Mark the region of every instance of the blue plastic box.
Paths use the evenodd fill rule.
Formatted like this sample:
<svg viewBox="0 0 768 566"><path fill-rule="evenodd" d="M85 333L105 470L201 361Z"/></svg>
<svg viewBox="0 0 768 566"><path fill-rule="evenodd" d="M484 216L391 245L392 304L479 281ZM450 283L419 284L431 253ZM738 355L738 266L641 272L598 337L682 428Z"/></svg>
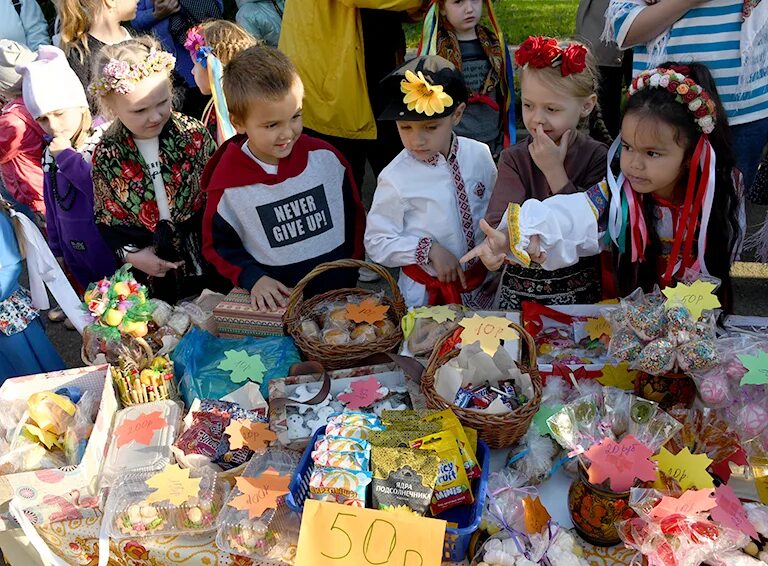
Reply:
<svg viewBox="0 0 768 566"><path fill-rule="evenodd" d="M465 558L472 534L479 528L483 512L488 480L490 464L490 452L488 446L482 441L478 439L477 458L482 468L481 477L473 480L472 485L474 500L473 505L455 507L442 513L437 517L459 526L447 528L444 543L444 560L458 562ZM289 485L289 492L286 498L286 503L291 510L301 513L306 499L309 493L309 483L314 467L311 455L315 442L319 436L325 434L325 426L316 430L309 444L305 450Z"/></svg>

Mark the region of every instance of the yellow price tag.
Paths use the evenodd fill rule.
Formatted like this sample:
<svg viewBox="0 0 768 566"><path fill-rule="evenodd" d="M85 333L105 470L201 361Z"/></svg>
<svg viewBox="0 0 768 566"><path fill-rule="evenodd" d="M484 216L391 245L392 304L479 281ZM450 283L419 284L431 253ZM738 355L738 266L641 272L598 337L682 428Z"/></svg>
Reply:
<svg viewBox="0 0 768 566"><path fill-rule="evenodd" d="M305 503L295 562L296 566L359 566L363 565L392 566L442 566L446 522L441 520L370 509L359 508L307 499Z"/></svg>

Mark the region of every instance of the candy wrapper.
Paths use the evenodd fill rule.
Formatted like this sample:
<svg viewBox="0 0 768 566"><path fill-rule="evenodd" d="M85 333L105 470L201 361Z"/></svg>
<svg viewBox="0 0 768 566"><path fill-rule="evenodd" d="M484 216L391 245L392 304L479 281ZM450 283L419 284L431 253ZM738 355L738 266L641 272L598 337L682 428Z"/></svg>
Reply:
<svg viewBox="0 0 768 566"><path fill-rule="evenodd" d="M686 409L674 408L669 411L670 416L682 424L682 428L664 445L672 454L676 454L686 448L693 454L706 454L715 464L727 460L740 450L739 437L726 419L723 412L707 408L699 409Z"/></svg>
<svg viewBox="0 0 768 566"><path fill-rule="evenodd" d="M374 508L382 509L406 507L419 515L424 515L429 507L437 481L440 459L438 455L430 451L404 448L373 447L371 455L373 477L372 482L372 503Z"/></svg>
<svg viewBox="0 0 768 566"><path fill-rule="evenodd" d="M309 484L309 493L311 498L321 501L326 501L358 507L365 507L367 488L371 481L372 475L367 471L355 471L333 468L324 468L316 467L311 476Z"/></svg>
<svg viewBox="0 0 768 566"><path fill-rule="evenodd" d="M717 504L706 496L699 498L692 495L703 495L692 489L678 497L666 496L655 490L632 488L630 496L630 506L637 513L637 517L617 524L619 534L627 547L639 550L647 559L650 566L694 566L708 561L728 551L740 548L749 540L746 535L717 523L709 519L710 512Z"/></svg>

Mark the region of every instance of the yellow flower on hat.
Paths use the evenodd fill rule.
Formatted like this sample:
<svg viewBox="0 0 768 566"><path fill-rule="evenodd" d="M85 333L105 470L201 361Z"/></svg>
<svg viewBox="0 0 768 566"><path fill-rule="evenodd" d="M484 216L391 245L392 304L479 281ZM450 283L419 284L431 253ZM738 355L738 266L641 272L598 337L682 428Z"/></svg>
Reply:
<svg viewBox="0 0 768 566"><path fill-rule="evenodd" d="M420 70L415 75L411 70L406 70L405 75L405 79L401 81L401 90L405 95L403 101L407 106L408 110L416 110L417 113L424 114L431 116L442 113L445 109L453 104L453 98L443 91L443 86L430 84L426 79Z"/></svg>

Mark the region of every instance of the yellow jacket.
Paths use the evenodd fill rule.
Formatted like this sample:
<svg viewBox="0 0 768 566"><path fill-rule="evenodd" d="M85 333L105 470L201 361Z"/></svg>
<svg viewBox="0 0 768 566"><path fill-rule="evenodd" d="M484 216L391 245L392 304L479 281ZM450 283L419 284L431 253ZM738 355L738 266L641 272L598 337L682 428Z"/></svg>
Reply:
<svg viewBox="0 0 768 566"><path fill-rule="evenodd" d="M365 8L400 11L420 9L422 0L286 0L279 47L293 62L304 84L305 92L303 111L303 125L324 134L351 139L376 139L376 126L367 91L362 30L359 9Z"/></svg>

